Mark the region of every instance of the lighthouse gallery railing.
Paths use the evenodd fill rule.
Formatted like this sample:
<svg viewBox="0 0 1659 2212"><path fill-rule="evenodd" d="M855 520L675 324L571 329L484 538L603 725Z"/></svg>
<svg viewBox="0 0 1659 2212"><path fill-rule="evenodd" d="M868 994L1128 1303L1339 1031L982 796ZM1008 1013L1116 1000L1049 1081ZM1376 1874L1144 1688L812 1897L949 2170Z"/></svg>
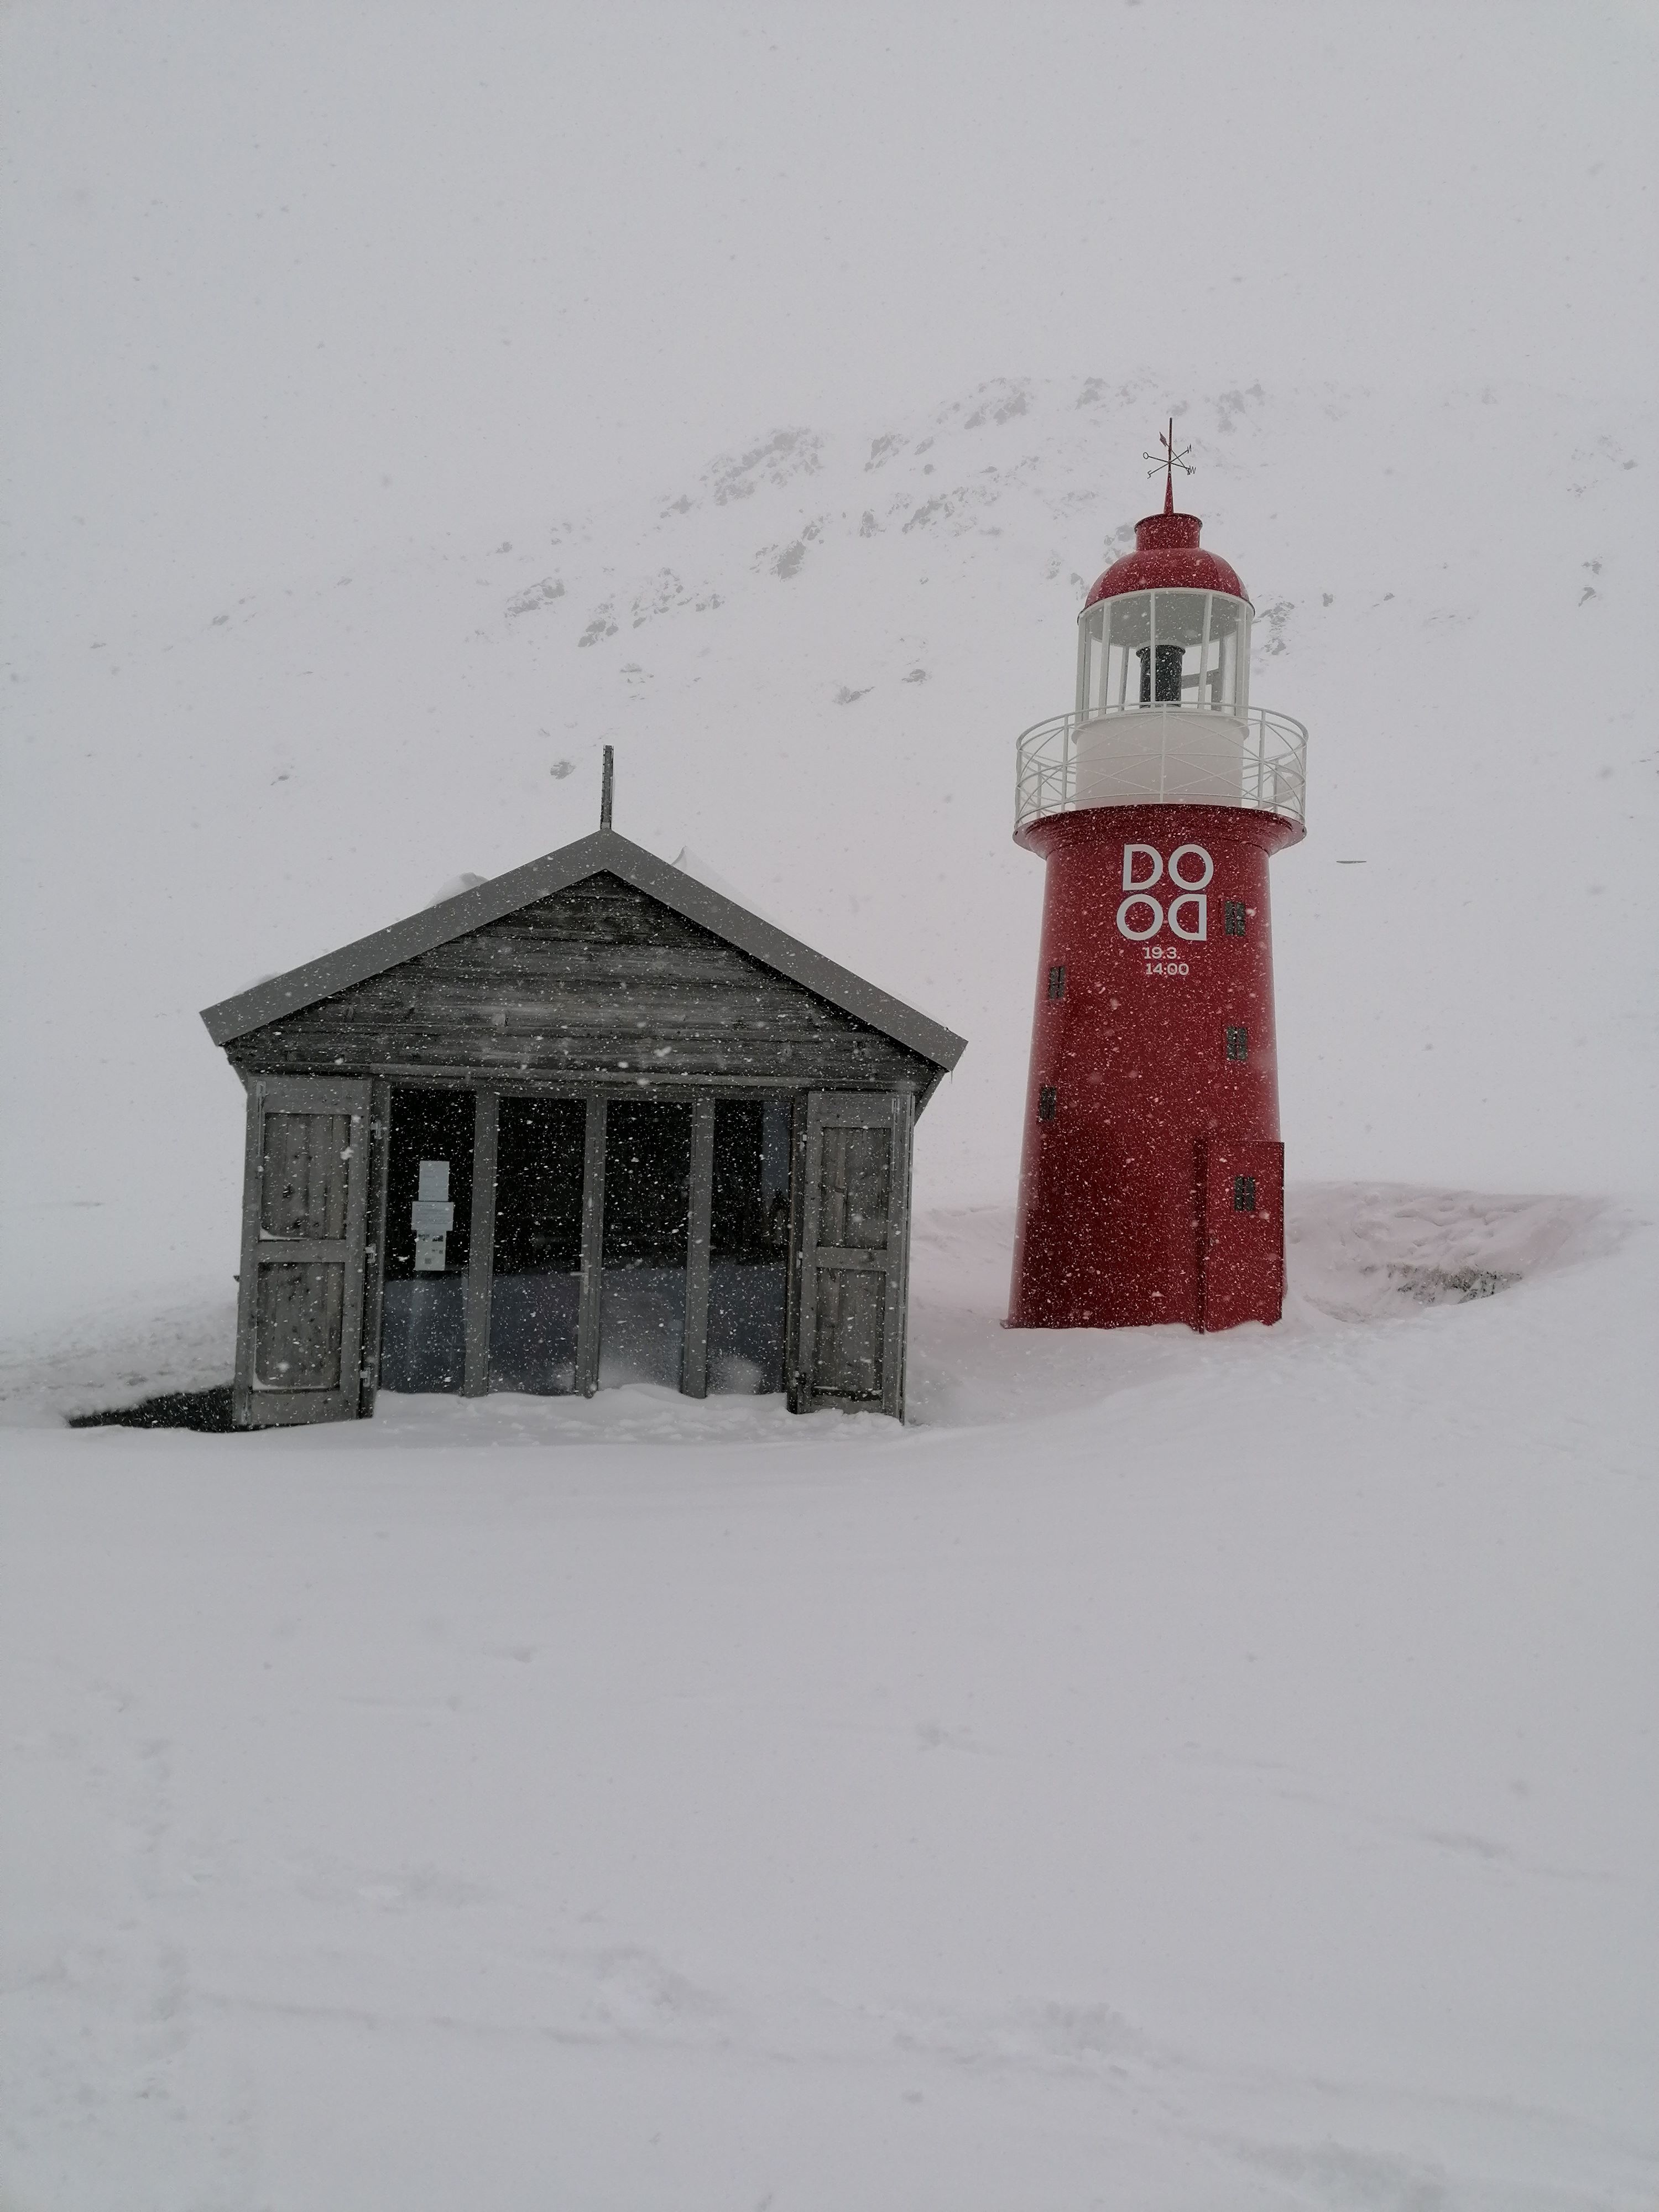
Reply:
<svg viewBox="0 0 1659 2212"><path fill-rule="evenodd" d="M1289 716L1255 708L1224 717L1190 708L1140 708L1080 718L1073 713L1053 717L1026 730L1017 741L1016 829L1048 814L1109 805L1187 800L1270 812L1304 822L1307 730ZM1236 747L1224 737L1224 729L1237 732Z"/></svg>

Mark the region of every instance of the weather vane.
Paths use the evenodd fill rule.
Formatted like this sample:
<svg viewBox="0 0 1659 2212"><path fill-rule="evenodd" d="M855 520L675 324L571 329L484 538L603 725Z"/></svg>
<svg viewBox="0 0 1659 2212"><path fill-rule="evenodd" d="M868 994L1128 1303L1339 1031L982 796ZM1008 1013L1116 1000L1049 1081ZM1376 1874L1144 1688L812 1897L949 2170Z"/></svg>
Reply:
<svg viewBox="0 0 1659 2212"><path fill-rule="evenodd" d="M1147 473L1153 476L1162 469L1166 474L1166 510L1172 503L1174 467L1180 466L1188 476L1195 472L1187 457L1192 450L1189 445L1177 451L1173 445L1173 418L1170 418L1167 433L1160 434L1160 444L1164 449L1162 455L1143 451L1143 459L1154 463Z"/></svg>

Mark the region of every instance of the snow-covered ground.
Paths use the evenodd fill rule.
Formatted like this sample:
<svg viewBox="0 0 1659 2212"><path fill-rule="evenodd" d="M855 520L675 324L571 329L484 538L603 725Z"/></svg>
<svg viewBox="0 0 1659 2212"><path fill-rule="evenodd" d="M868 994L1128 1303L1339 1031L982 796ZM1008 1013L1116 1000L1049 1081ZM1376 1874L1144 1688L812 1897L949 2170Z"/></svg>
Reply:
<svg viewBox="0 0 1659 2212"><path fill-rule="evenodd" d="M1659 1299L1653 612L1655 19L1638 6L1217 4L609 8L295 0L278 11L91 0L0 10L7 264L0 1112L0 2207L6 2212L1651 2212L1659 2187L1659 1508L1650 1382ZM383 1400L371 1423L257 1438L65 1427L64 1417L227 1378L242 1147L240 1093L195 1009L591 829L604 744L617 748L617 823L970 1039L919 1128L910 1427L629 1389L586 1401ZM1257 605L1254 700L1310 724L1310 840L1273 864L1291 1298L1275 1330L1023 1335L1002 1330L1042 869L1009 842L1015 732L1070 703L1076 605L1155 493L1139 459L1170 410L1200 470L1185 495Z"/></svg>
<svg viewBox="0 0 1659 2212"><path fill-rule="evenodd" d="M1278 1330L1025 1335L1000 1330L1010 1222L988 1208L924 1221L916 1261L914 1425L629 1389L587 1401L393 1400L351 1428L228 1438L49 1426L52 1406L87 1402L101 1371L90 1350L11 1370L5 1553L7 1969L1 2005L9 2207L501 2207L1283 2208L1514 2212L1649 2206L1659 2165L1659 1796L1654 1786L1659 1510L1647 1408L1659 1232L1611 1205L1328 1186L1297 1195L1291 1309ZM216 1375L205 1316L121 1346L129 1390Z"/></svg>

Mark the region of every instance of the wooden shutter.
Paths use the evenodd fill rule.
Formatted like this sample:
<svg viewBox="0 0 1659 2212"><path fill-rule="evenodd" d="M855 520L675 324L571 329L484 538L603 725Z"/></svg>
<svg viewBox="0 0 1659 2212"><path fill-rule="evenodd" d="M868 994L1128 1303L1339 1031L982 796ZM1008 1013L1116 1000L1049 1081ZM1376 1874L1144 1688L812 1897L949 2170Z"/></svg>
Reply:
<svg viewBox="0 0 1659 2212"><path fill-rule="evenodd" d="M370 1083L363 1079L263 1078L249 1083L234 1411L236 1425L243 1427L353 1418L359 1409L369 1147Z"/></svg>
<svg viewBox="0 0 1659 2212"><path fill-rule="evenodd" d="M807 1095L800 1170L803 1185L792 1401L800 1413L823 1405L876 1410L902 1419L911 1144L915 1099L908 1092L883 1095L813 1091Z"/></svg>

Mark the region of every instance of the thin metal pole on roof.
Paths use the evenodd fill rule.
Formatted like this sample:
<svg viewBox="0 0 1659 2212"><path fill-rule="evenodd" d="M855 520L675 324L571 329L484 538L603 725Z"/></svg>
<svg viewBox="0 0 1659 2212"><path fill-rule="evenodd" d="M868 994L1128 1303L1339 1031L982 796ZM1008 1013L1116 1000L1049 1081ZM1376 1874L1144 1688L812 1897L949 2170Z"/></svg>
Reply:
<svg viewBox="0 0 1659 2212"><path fill-rule="evenodd" d="M614 786L614 747L607 743L603 749L603 760L600 828L608 831L612 826Z"/></svg>

